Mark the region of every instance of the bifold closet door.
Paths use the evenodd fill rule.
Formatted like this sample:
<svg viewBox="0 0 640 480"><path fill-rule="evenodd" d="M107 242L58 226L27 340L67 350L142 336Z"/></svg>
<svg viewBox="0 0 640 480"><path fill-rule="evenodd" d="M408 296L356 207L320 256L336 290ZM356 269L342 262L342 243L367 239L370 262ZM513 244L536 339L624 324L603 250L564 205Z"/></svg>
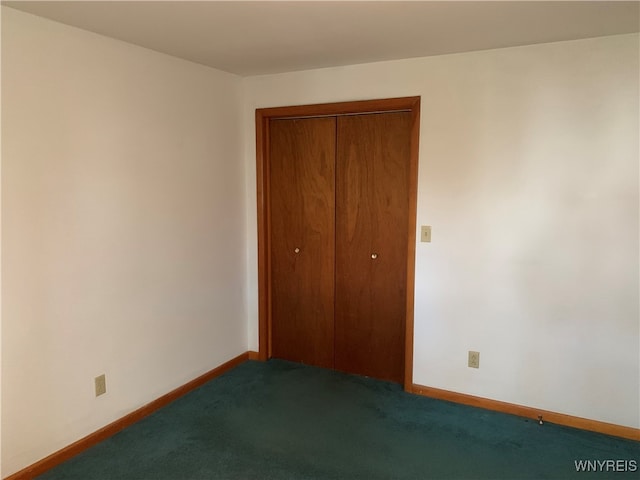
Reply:
<svg viewBox="0 0 640 480"><path fill-rule="evenodd" d="M404 353L406 308L410 138L412 120L410 112L396 112L337 117L336 200L336 294L335 319L335 369L401 383L404 379Z"/></svg>
<svg viewBox="0 0 640 480"><path fill-rule="evenodd" d="M316 118L271 120L270 125L270 153L271 239L270 246L271 268L271 313L272 317L271 352L273 357L329 368L334 368L335 197L336 117Z"/></svg>

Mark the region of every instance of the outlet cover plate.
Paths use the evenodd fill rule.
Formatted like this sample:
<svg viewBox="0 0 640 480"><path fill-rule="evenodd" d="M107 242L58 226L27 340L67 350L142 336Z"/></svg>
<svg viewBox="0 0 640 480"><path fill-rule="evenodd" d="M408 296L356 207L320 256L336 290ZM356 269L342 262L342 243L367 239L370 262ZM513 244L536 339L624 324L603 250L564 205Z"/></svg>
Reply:
<svg viewBox="0 0 640 480"><path fill-rule="evenodd" d="M475 351L469 351L468 354L468 366L472 368L479 368L479 359L480 353Z"/></svg>
<svg viewBox="0 0 640 480"><path fill-rule="evenodd" d="M106 393L106 378L105 374L103 374L95 378L95 396L97 397Z"/></svg>

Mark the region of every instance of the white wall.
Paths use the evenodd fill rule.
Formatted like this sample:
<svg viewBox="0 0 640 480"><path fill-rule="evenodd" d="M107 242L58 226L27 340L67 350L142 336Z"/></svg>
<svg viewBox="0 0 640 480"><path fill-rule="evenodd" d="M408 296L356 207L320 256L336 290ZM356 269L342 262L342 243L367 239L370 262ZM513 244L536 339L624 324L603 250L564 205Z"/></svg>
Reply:
<svg viewBox="0 0 640 480"><path fill-rule="evenodd" d="M245 141L248 199L249 348L258 348L256 249L254 108L416 95L422 96L419 179L418 224L433 225L433 243L417 243L414 367L414 383L635 427L640 427L639 296L638 74L639 35L612 37L257 77L245 79ZM480 370L467 368L467 350L481 351Z"/></svg>
<svg viewBox="0 0 640 480"><path fill-rule="evenodd" d="M245 186L242 156L241 81L238 77L2 7L2 475L6 476L63 447L247 350L245 295ZM108 394L94 398L93 378L106 372Z"/></svg>
<svg viewBox="0 0 640 480"><path fill-rule="evenodd" d="M2 7L2 477L21 469L242 352L258 346L256 248L254 108L413 95L422 95L418 223L433 225L433 243L416 245L415 383L636 427L640 426L639 310L638 34L243 79ZM109 393L97 399L93 395L93 377L106 372ZM481 351L481 369L466 368L466 351Z"/></svg>

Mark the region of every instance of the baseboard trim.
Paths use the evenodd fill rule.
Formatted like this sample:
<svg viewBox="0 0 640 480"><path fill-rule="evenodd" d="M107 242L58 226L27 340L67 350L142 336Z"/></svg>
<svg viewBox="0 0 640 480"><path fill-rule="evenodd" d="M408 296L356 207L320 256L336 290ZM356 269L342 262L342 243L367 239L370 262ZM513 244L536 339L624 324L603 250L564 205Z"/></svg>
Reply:
<svg viewBox="0 0 640 480"><path fill-rule="evenodd" d="M414 384L410 392L423 396L481 408L538 420L541 415L543 421L556 424L633 440L640 441L640 429L603 422L520 405L440 389Z"/></svg>
<svg viewBox="0 0 640 480"><path fill-rule="evenodd" d="M209 381L221 375L247 360L259 360L259 352L249 351L239 355L219 366L106 426L29 466L5 478L4 480L30 480L117 433ZM422 396L438 399L538 420L540 416L547 422L633 440L640 441L640 429L603 422L490 399L416 384L412 384L410 392Z"/></svg>
<svg viewBox="0 0 640 480"><path fill-rule="evenodd" d="M73 457L85 450L110 437L177 399L251 358L251 352L245 352L174 390L164 395L108 425L27 467L5 478L5 480L29 480Z"/></svg>

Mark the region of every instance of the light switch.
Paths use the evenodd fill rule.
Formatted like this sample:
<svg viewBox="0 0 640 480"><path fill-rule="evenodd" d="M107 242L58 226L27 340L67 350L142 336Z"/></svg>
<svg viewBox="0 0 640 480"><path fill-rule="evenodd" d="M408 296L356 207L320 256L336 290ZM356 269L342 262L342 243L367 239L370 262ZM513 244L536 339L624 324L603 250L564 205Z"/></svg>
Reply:
<svg viewBox="0 0 640 480"><path fill-rule="evenodd" d="M431 226L423 226L425 225L421 226L421 242L431 242Z"/></svg>

